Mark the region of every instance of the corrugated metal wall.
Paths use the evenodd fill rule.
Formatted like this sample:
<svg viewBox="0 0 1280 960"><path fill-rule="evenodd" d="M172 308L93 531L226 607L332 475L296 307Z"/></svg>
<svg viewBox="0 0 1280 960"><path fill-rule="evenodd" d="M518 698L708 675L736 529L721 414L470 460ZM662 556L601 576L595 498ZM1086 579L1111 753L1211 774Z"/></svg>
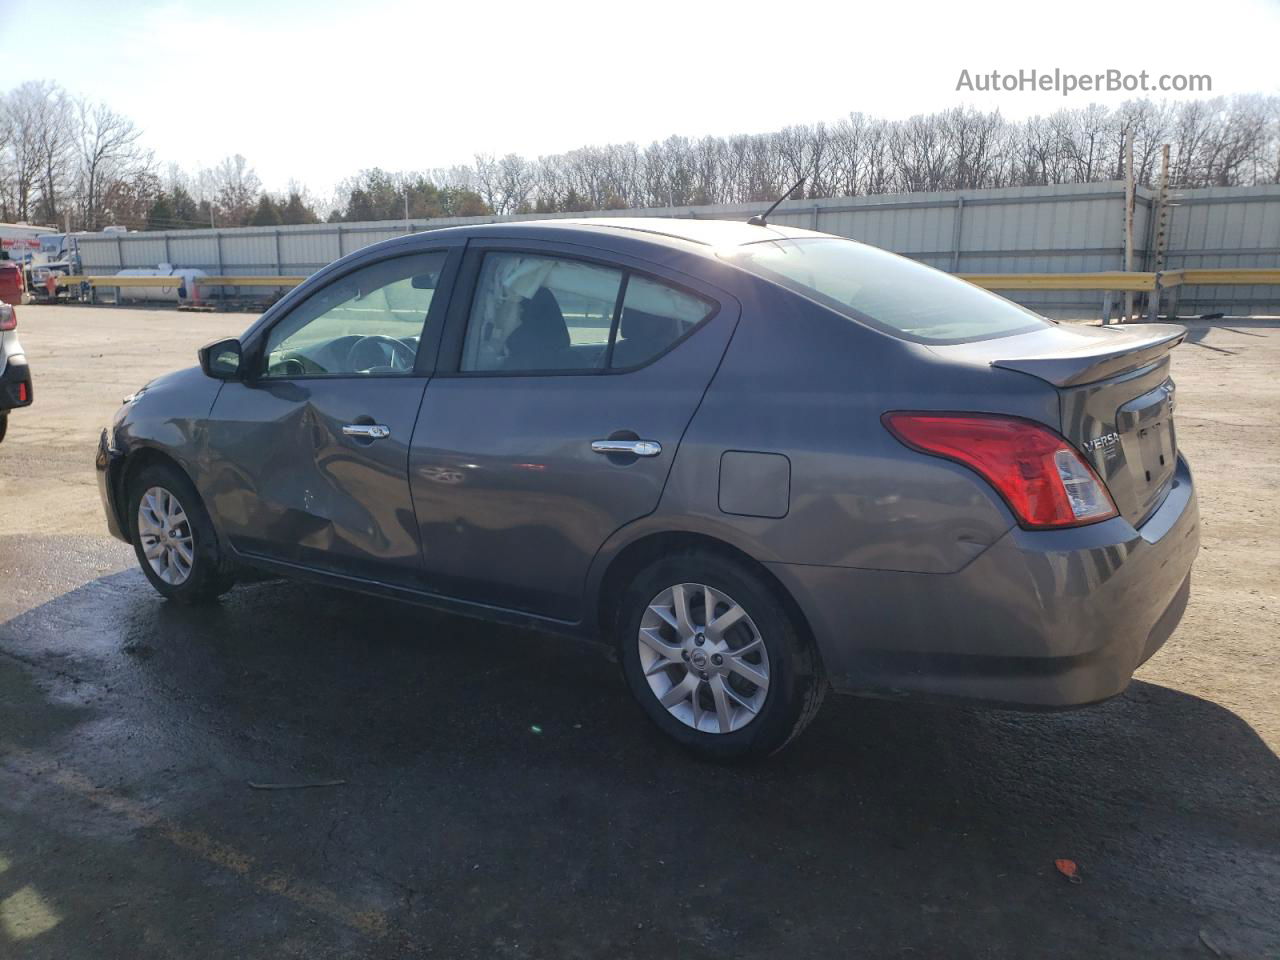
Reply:
<svg viewBox="0 0 1280 960"><path fill-rule="evenodd" d="M1166 268L1275 268L1280 265L1280 184L1249 187L1218 187L1183 192L1174 195L1170 229L1169 253L1166 259ZM1186 316L1219 311L1231 315L1280 315L1280 292L1274 287L1184 287L1180 293L1179 312Z"/></svg>
<svg viewBox="0 0 1280 960"><path fill-rule="evenodd" d="M898 252L946 270L965 273L1080 272L1123 269L1124 186L1121 182L924 194L912 194L786 202L771 220L854 238ZM384 222L97 235L80 238L82 261L86 273L108 273L126 267L147 267L165 263L222 274L307 274L356 249L395 236L461 224L538 219L545 215ZM1275 267L1280 265L1280 185L1212 188L1174 194L1166 267ZM1183 289L1178 306L1183 316L1213 311L1234 314L1280 313L1280 290L1263 287L1203 287ZM1102 295L1091 292L1036 292L1013 293L1021 303L1058 315L1097 315ZM664 216L743 219L763 209L760 203L567 214L557 216ZM1140 190L1135 220L1135 269L1149 269L1151 192Z"/></svg>

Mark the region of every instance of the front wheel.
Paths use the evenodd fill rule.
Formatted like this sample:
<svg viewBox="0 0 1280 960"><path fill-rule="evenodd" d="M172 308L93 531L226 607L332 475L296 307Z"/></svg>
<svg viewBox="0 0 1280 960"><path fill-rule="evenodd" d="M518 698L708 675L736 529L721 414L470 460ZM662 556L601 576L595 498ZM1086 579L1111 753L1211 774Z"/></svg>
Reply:
<svg viewBox="0 0 1280 960"><path fill-rule="evenodd" d="M231 588L234 579L221 555L216 535L206 510L194 487L182 472L167 464L157 463L145 467L132 478L128 488L127 504L131 538L140 567L152 586L166 598L185 603L195 603L213 600Z"/></svg>
<svg viewBox="0 0 1280 960"><path fill-rule="evenodd" d="M623 600L618 629L619 656L628 686L652 721L673 739L704 758L725 760L767 755L781 749L805 728L818 711L826 686L821 664L803 628L779 598L775 587L748 566L709 552L692 551L656 561L635 577Z"/></svg>

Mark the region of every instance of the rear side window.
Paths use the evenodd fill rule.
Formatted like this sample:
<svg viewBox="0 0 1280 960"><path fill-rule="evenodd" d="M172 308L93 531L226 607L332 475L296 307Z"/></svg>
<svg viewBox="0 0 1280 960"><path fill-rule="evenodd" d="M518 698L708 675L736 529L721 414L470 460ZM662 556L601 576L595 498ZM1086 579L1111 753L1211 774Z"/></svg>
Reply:
<svg viewBox="0 0 1280 960"><path fill-rule="evenodd" d="M706 300L652 279L635 275L629 277L624 298L617 337L612 355L611 368L625 368L639 366L660 354L709 316L714 308Z"/></svg>
<svg viewBox="0 0 1280 960"><path fill-rule="evenodd" d="M726 259L758 275L796 291L847 316L904 339L937 344L968 342L1022 333L1049 326L1052 322L999 296L936 269L871 246L836 238L772 240L742 246L724 255Z"/></svg>
<svg viewBox="0 0 1280 960"><path fill-rule="evenodd" d="M464 340L460 368L461 372L556 373L619 371L642 366L661 354L713 313L715 304L663 282L626 270L568 258L515 252L490 252L482 261Z"/></svg>
<svg viewBox="0 0 1280 960"><path fill-rule="evenodd" d="M520 253L489 253L483 260L464 345L461 369L467 371L541 372L598 369L604 365L623 277L623 271L580 261Z"/></svg>

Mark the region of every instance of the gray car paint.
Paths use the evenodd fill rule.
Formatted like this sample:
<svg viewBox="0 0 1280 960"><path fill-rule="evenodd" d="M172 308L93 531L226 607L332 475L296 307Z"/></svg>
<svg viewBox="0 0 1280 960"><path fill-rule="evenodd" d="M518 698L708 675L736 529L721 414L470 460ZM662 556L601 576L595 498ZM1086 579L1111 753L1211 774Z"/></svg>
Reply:
<svg viewBox="0 0 1280 960"><path fill-rule="evenodd" d="M363 459L348 485L334 484L319 462L336 450L332 426L370 405L366 381L346 381L326 400L315 386L293 384L312 417L272 412L275 395L255 406L244 383L221 386L238 394L239 423L273 420L287 432L313 431L312 462L292 473L266 467L278 437L207 419L220 385L190 372L159 383L123 412L108 442L107 503L114 510L125 458L144 445L170 453L191 475L231 548L265 538L272 556L239 554L257 565L466 612L595 637L611 613L599 603L610 566L649 538L673 533L708 538L751 556L770 570L801 611L837 687L861 691L940 693L1043 706L1085 702L1114 694L1176 624L1199 534L1190 474L1179 460L1146 524L1130 511L1104 523L1061 531L1022 531L996 492L967 468L910 450L883 429L881 414L894 409L979 411L1025 417L1059 430L1089 395L1067 400L1046 378L989 362L1040 353L1071 335L1067 328L944 348L913 344L857 323L717 259L713 246L766 236L811 236L793 229L619 220L510 224L450 229L378 244L325 269L272 308L241 338L250 353L274 320L335 275L369 260L449 242L551 243L715 291L722 312L662 359L634 373L597 376L468 377L421 369L396 399L417 417L408 450L387 444L385 457L343 449L340 456ZM784 516L748 516L721 509L725 452L749 451L787 458L786 492L744 479L754 498L787 506ZM589 443L612 430L652 431L664 446L662 457L620 466L589 452ZM306 540L319 514L297 506L306 490L326 492L329 535ZM270 488L292 505L258 524L252 517L270 503L254 492Z"/></svg>
<svg viewBox="0 0 1280 960"><path fill-rule="evenodd" d="M617 530L656 510L682 436L717 368L740 317L735 298L688 275L661 269L658 275L718 301L720 309L685 342L638 371L582 375L437 374L425 392L409 461L413 504L420 527L426 588L433 592L521 610L564 621L582 618L586 574L602 543ZM611 457L592 452L590 442L624 436L659 442L662 453L652 457ZM580 245L527 242L526 247L548 255L583 255ZM611 262L654 274L653 264L617 254ZM467 256L480 257L487 245L474 243ZM471 301L460 291L463 308Z"/></svg>
<svg viewBox="0 0 1280 960"><path fill-rule="evenodd" d="M25 363L25 354L19 340L17 330L0 332L0 375L4 374L11 362L15 364Z"/></svg>
<svg viewBox="0 0 1280 960"><path fill-rule="evenodd" d="M0 428L5 428L9 412L10 392L15 385L24 381L28 384L29 392L28 405L34 395L34 387L23 348L19 340L17 328L0 332L0 422ZM4 430L0 429L0 438Z"/></svg>

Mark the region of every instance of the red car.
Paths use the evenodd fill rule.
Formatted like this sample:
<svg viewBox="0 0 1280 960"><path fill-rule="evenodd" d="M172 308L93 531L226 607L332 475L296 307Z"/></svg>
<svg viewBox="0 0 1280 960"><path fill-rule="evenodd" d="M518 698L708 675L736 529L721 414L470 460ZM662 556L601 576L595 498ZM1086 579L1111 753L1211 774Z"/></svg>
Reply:
<svg viewBox="0 0 1280 960"><path fill-rule="evenodd" d="M25 283L24 274L21 264L13 261L0 261L0 301L12 304L22 304L25 290Z"/></svg>

